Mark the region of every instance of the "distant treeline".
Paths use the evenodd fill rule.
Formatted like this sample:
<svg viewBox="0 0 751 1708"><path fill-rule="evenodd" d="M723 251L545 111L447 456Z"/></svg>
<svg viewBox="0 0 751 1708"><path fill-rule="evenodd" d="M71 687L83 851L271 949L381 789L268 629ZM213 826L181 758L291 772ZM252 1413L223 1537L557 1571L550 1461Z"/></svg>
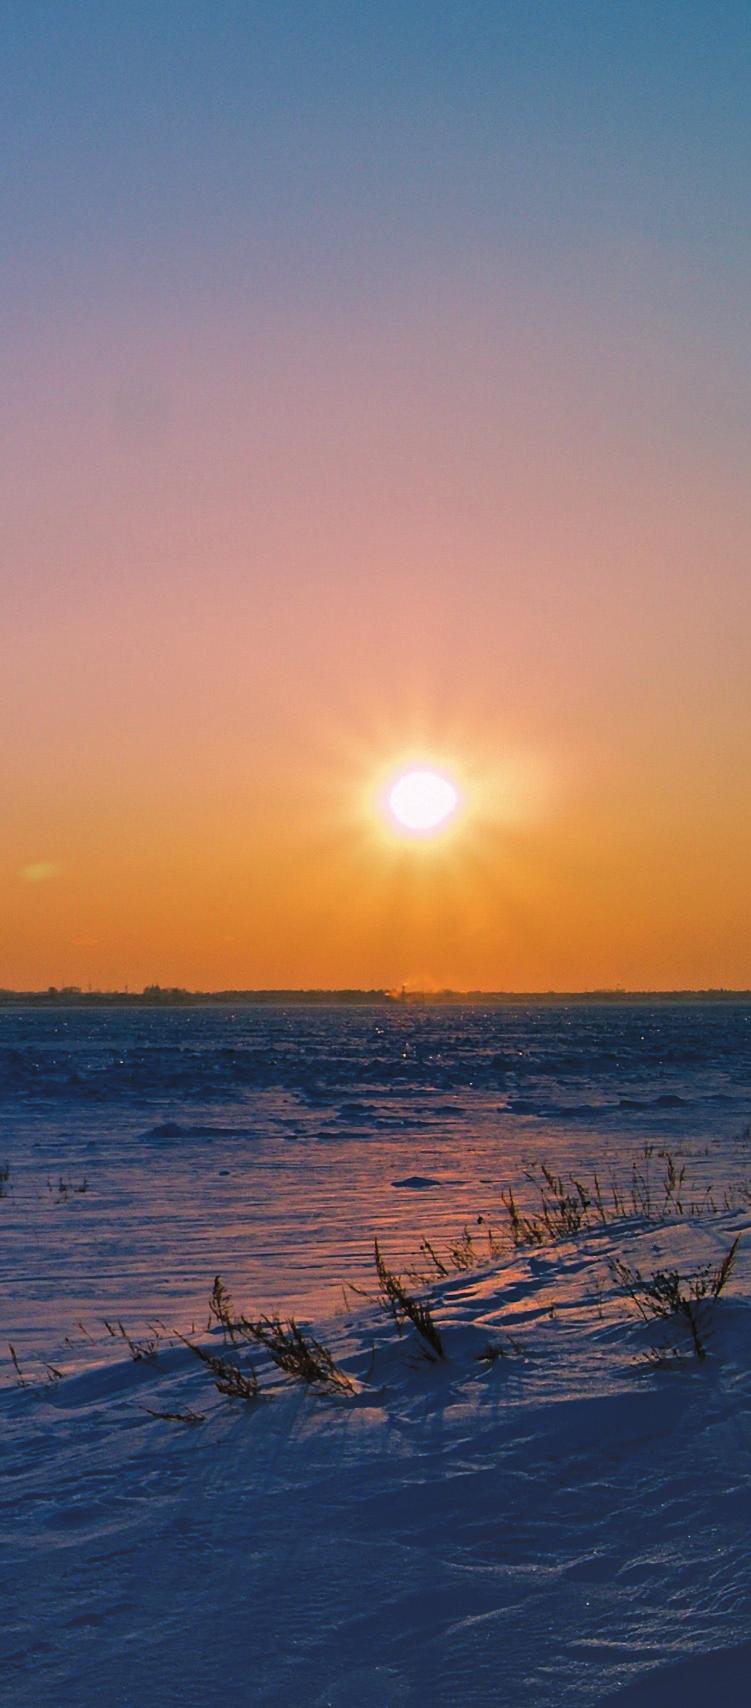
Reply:
<svg viewBox="0 0 751 1708"><path fill-rule="evenodd" d="M566 992L455 991L447 990L426 992L376 989L303 990L299 989L199 991L150 984L140 992L84 990L76 986L54 987L33 991L0 990L0 1006L79 1007L158 1007L169 1008L211 1006L340 1006L393 1005L558 1006L570 1004L751 1003L751 990L720 989L667 991L610 989Z"/></svg>
<svg viewBox="0 0 751 1708"><path fill-rule="evenodd" d="M266 990L192 991L179 987L164 987L153 985L144 988L142 992L85 990L75 986L51 987L43 991L20 991L0 990L0 1006L20 1005L47 1006L177 1007L255 1005L337 1005L352 1006L387 1002L391 999L388 992L380 990Z"/></svg>

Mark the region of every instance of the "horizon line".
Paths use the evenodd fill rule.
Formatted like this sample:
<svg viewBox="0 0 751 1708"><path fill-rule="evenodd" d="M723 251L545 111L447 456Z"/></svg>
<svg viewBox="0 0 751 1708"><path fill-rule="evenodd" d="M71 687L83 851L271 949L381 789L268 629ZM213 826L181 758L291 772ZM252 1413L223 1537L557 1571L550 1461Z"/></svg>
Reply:
<svg viewBox="0 0 751 1708"><path fill-rule="evenodd" d="M0 1007L26 1002L84 1006L88 1003L122 1003L149 1006L211 1003L332 1002L343 1004L386 1002L392 1004L467 1002L507 1002L621 1000L718 1000L751 999L751 987L717 986L636 987L602 986L573 989L540 988L527 990L477 987L460 989L449 986L427 989L394 987L304 986L223 987L212 990L154 984L131 990L128 986L107 988L71 985L24 988L0 987Z"/></svg>

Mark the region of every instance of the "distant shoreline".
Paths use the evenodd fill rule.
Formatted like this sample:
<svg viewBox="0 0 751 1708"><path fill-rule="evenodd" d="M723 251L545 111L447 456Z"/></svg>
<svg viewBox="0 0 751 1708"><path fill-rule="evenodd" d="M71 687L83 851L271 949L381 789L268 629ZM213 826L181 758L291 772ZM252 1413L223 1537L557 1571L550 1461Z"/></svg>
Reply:
<svg viewBox="0 0 751 1708"><path fill-rule="evenodd" d="M47 1008L135 1008L156 1009L257 1006L365 1007L370 1006L409 1007L473 1006L482 1007L526 1006L530 1007L671 1004L694 1005L751 1004L751 989L645 990L608 989L577 991L460 991L446 990L433 992L341 989L225 990L210 992L151 986L140 992L84 990L68 987L26 991L0 990L0 1008L34 1007Z"/></svg>

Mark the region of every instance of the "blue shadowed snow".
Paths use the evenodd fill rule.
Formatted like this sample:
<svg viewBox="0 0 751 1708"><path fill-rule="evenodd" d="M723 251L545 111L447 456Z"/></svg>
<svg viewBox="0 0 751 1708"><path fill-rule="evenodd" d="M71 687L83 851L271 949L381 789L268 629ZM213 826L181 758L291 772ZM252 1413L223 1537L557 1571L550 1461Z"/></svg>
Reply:
<svg viewBox="0 0 751 1708"><path fill-rule="evenodd" d="M10 1708L225 1708L229 1701L271 1708L453 1708L458 1701L482 1708L587 1708L742 1701L751 1640L748 1552L751 1475L750 1010L732 1008L358 1010L22 1011L0 1013L4 1182L0 1199L0 1343L13 1343L21 1370L0 1362L4 1486L0 1511L3 1685ZM297 1387L257 1353L261 1399L228 1401L178 1334L242 1365L248 1356L208 1329L208 1294L217 1271L246 1313L293 1309L329 1346L354 1389L329 1399ZM687 1174L668 1222L634 1211L550 1245L513 1250L500 1189L535 1195L524 1169L536 1159L588 1183L647 1170L660 1203L669 1150ZM641 1322L611 1273L613 1257L650 1271L717 1267L740 1232L738 1267L708 1326L705 1362L672 1324L682 1361L658 1371L644 1357L666 1328ZM416 1264L423 1239L450 1270L425 1283L447 1356L430 1363L408 1324L401 1334L374 1300L373 1235L394 1268ZM451 1271L448 1246L471 1237L475 1266Z"/></svg>

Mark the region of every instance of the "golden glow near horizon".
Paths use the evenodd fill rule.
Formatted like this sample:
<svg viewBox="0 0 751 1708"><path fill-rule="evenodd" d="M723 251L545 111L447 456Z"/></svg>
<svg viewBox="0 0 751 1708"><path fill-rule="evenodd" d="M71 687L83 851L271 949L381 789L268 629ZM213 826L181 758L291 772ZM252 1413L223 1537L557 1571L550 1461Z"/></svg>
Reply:
<svg viewBox="0 0 751 1708"><path fill-rule="evenodd" d="M401 827L410 833L423 834L439 830L454 814L459 804L459 794L453 783L445 776L431 769L411 769L397 778L389 791L388 804L392 816Z"/></svg>

